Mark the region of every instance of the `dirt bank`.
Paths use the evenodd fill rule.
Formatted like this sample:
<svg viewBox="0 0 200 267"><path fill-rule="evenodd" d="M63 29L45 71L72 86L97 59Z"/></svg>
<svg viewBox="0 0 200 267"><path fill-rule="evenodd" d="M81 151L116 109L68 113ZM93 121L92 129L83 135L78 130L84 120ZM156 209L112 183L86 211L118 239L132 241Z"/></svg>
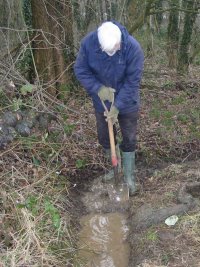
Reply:
<svg viewBox="0 0 200 267"><path fill-rule="evenodd" d="M137 170L138 183L140 184L140 190L138 195L131 198L127 203L112 203L106 193L106 188L97 177L89 182L83 187L79 181L79 185L82 193L78 199L84 211L80 217L80 221L82 216L88 214L91 218L99 214L106 217L106 214L110 214L118 212L126 215L128 232L127 239L130 246L129 262L128 267L141 267L182 266L187 266L198 267L200 263L200 259L198 251L200 237L199 232L200 218L199 214L200 208L200 162L199 160L181 164L169 164L162 168L157 169L152 172L151 169L139 168ZM172 215L178 215L178 222L173 226L166 226L165 219ZM150 173L149 177L144 177L144 173Z"/></svg>

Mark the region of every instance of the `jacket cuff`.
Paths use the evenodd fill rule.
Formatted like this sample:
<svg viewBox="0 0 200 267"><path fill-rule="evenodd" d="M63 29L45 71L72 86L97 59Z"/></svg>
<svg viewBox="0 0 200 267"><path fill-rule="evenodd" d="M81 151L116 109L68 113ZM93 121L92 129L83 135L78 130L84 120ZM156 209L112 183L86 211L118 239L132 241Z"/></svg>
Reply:
<svg viewBox="0 0 200 267"><path fill-rule="evenodd" d="M103 85L104 84L98 83L94 85L92 91L94 94L98 94L98 93L100 89Z"/></svg>

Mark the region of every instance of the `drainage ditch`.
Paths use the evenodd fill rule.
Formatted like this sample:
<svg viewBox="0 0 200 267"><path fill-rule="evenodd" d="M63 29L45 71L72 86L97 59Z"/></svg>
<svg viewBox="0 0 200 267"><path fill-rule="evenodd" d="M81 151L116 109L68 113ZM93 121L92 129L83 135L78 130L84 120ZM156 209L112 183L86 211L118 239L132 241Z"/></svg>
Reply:
<svg viewBox="0 0 200 267"><path fill-rule="evenodd" d="M110 198L108 192L111 185L101 183L100 179L95 179L92 184L89 192L85 192L82 198L82 202L87 210L87 215L83 216L80 221L81 227L78 244L79 252L79 257L81 258L84 267L128 267L130 250L129 244L127 241L129 230L127 223L127 215L128 201L119 201L119 199L114 200Z"/></svg>

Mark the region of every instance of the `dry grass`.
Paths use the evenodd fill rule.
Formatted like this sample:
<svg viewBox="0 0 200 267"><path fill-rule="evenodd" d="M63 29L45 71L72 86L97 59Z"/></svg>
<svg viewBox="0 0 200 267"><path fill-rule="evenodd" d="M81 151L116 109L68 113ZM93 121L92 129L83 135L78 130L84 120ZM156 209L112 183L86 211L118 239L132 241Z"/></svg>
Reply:
<svg viewBox="0 0 200 267"><path fill-rule="evenodd" d="M104 167L104 163L99 146L96 142L96 132L94 126L94 115L90 115L81 101L86 101L85 94L79 96L75 101L73 95L67 104L63 105L61 101L53 102L47 106L45 100L45 92L41 93L43 97L37 92L31 99L32 106L39 110L42 108L46 111L55 112L57 119L51 123L47 130L41 130L34 128L30 137L26 138L19 137L0 154L0 199L1 203L0 210L0 219L1 223L0 228L0 262L3 267L32 266L53 266L68 267L72 263L76 266L80 266L79 261L76 256L76 240L78 217L80 216L79 197L72 199L69 193L75 184L79 189L83 182L82 177L90 173L97 172ZM40 100L40 105L38 105L38 96ZM74 106L80 108L74 110ZM89 107L91 110L91 103Z"/></svg>
<svg viewBox="0 0 200 267"><path fill-rule="evenodd" d="M70 258L65 256L72 254L75 249L75 239L72 238L71 233L72 227L69 212L67 212L71 206L66 191L68 185L66 181L64 186L60 187L58 181L59 177L57 177L54 170L50 170L43 168L34 172L34 176L27 172L27 166L23 166L19 168L11 166L13 168L1 177L1 199L2 203L1 210L1 254L1 261L4 266L65 266L69 262Z"/></svg>

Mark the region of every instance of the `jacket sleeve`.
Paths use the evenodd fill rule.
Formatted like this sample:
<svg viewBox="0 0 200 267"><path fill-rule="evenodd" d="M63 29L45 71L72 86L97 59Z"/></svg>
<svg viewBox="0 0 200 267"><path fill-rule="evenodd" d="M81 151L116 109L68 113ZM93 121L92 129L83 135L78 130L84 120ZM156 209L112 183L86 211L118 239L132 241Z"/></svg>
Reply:
<svg viewBox="0 0 200 267"><path fill-rule="evenodd" d="M117 95L115 99L115 103L114 104L119 110L119 111L128 106L136 104L139 100L139 89L142 73L143 72L144 56L143 52L139 44L137 42L135 46L132 45L129 49L126 65L127 65L126 70L125 79L124 77L124 82Z"/></svg>
<svg viewBox="0 0 200 267"><path fill-rule="evenodd" d="M88 64L87 53L83 42L82 42L78 55L75 62L74 69L74 70L76 77L81 84L85 89L89 95L96 94L97 94L99 90L102 85L96 78L94 74L92 72Z"/></svg>

